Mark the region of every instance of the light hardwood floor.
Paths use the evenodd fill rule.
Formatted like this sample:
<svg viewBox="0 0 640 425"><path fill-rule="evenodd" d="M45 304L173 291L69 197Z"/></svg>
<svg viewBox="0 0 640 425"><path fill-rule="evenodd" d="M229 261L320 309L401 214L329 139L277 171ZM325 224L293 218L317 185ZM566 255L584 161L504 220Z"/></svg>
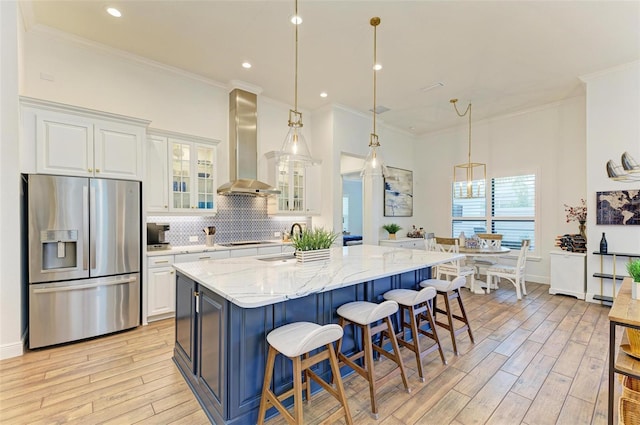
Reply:
<svg viewBox="0 0 640 425"><path fill-rule="evenodd" d="M605 424L607 412L608 308L563 296L550 296L546 285L528 284L529 295L518 301L513 286L503 283L500 289L488 295L463 294L476 341L473 345L466 335L460 339L460 356L453 355L448 334L440 332L449 365L442 365L436 351L425 359L426 382L422 384L418 379L413 354L403 349L411 390L410 395L404 391L399 377L379 389L380 414L377 421L371 417L368 391L365 380L355 374L344 380L354 423L386 425L407 424L536 424ZM173 320L165 320L137 329L84 342L28 352L21 357L0 361L0 424L170 424L206 424L208 420L171 360L173 345ZM306 424L316 424L337 404L332 397L320 392L304 407ZM390 361L384 360L375 364L381 371L390 365ZM266 424L277 425L285 423L281 417L275 417Z"/></svg>

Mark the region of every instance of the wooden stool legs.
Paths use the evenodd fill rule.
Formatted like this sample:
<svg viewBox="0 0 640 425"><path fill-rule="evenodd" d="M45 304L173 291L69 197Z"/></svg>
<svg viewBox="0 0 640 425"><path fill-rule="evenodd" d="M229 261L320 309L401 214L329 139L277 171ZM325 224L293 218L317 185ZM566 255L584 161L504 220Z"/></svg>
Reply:
<svg viewBox="0 0 640 425"><path fill-rule="evenodd" d="M421 382L425 380L423 371L422 358L436 349L438 350L443 364L447 364L444 354L441 347L434 320L430 304L427 302L419 306L412 306L400 305L401 331L397 335L398 343L414 352L416 359L419 375ZM420 349L419 336L420 334L424 335L435 341L434 345L423 351ZM426 320L430 324L431 331L427 331L420 328L422 320ZM407 337L406 330L410 329L412 336L410 341ZM408 322L404 319L407 318Z"/></svg>
<svg viewBox="0 0 640 425"><path fill-rule="evenodd" d="M278 396L270 388L276 357L278 351L270 345L266 367L257 425L263 425L266 412L270 407L275 407L290 425L303 425L303 391L306 391L306 398L309 402L311 395L311 378L340 402L341 407L322 423L331 423L344 416L347 424L353 425L340 373L337 357L332 344L325 344L326 349L310 357L307 352L302 360L300 356L290 358L293 365L293 388ZM314 365L328 359L332 372L332 379L335 383L335 389L309 369ZM293 415L282 405L282 401L293 396L294 400ZM301 380L304 373L304 382Z"/></svg>
<svg viewBox="0 0 640 425"><path fill-rule="evenodd" d="M434 299L434 316L438 313L446 314L447 318L447 323L441 322L435 319L436 324L448 330L451 336L453 348L455 355L459 354L456 342L456 335L465 331L468 332L471 342L474 343L474 339L464 307L460 293L460 289L459 288L448 291L437 291L437 295L441 295L442 295L445 305L446 310L441 309L436 307L437 296ZM457 299L461 314L461 315L453 314L450 302L453 299ZM454 328L453 318L463 323L463 326L458 329Z"/></svg>
<svg viewBox="0 0 640 425"><path fill-rule="evenodd" d="M401 374L402 379L405 389L410 392L404 366L395 333L389 317L385 317L380 324L373 326L352 322L340 316L339 321L339 325L344 328L350 323L361 330L363 350L356 353L350 356L347 356L341 352L342 341L340 339L337 344L337 355L341 365L347 365L368 381L369 387L372 413L376 419L378 416L378 409L376 396L377 388L384 383L398 374ZM375 377L373 354L374 351L390 359L398 366L385 375L378 378ZM384 335L386 335L392 346L393 351L389 352L383 349L384 341ZM372 342L372 337L382 333L379 346ZM363 366L357 365L354 361L363 358Z"/></svg>

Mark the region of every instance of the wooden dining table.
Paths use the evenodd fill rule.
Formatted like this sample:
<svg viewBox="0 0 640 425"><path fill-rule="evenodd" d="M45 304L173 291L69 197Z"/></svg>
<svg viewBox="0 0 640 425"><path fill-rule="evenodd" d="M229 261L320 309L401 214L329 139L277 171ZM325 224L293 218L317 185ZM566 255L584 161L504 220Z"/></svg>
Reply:
<svg viewBox="0 0 640 425"><path fill-rule="evenodd" d="M506 247L493 247L471 248L459 246L459 252L466 255L470 257L494 257L498 256L505 255L511 252L511 249ZM485 294L483 287L487 288L487 282L480 280L476 279L475 292L477 294ZM492 290L496 288L491 287Z"/></svg>

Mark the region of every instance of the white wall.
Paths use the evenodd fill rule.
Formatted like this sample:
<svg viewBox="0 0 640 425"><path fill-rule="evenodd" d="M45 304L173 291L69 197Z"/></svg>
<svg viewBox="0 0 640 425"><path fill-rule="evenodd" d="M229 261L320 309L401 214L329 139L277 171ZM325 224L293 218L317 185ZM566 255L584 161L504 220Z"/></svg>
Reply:
<svg viewBox="0 0 640 425"><path fill-rule="evenodd" d="M487 163L487 178L533 173L537 175L537 197L536 250L530 258L527 268L528 280L547 283L549 274L549 251L553 249L555 236L567 233L577 233L577 223L566 224L563 204L577 204L581 198L586 198L585 137L585 97L576 97L534 109L478 122L472 122L472 161ZM414 208L417 212L416 221L429 232L447 236L451 234L451 204L450 189L454 165L467 162L468 122L465 118L458 127L425 136L416 145L415 159L421 164L414 165L414 180L421 193L413 200L420 205ZM482 105L474 105L475 110Z"/></svg>
<svg viewBox="0 0 640 425"><path fill-rule="evenodd" d="M23 351L22 337L26 326L25 311L23 307L25 287L21 282L21 269L20 218L20 189L18 127L18 88L19 84L18 71L18 22L17 3L4 1L0 3L0 87L0 170L0 194L0 268L0 359L21 355Z"/></svg>
<svg viewBox="0 0 640 425"><path fill-rule="evenodd" d="M602 232L606 233L609 252L622 252L640 254L640 226L606 225L596 225L596 192L616 190L640 189L640 182L626 183L613 181L606 176L605 164L610 158L620 166L620 155L626 151L638 161L640 156L640 61L582 78L587 84L587 140L586 161L588 173L587 177L588 209L587 232L588 240L592 241L589 252L599 251L599 242ZM595 294L600 294L600 279L592 277L593 273L600 271L600 256L589 254L587 258L587 271L588 295L589 299ZM611 297L613 288L609 279L603 281L603 294ZM611 257L604 257L605 272L612 273ZM628 258L623 258L618 264L617 274L627 274L623 264Z"/></svg>
<svg viewBox="0 0 640 425"><path fill-rule="evenodd" d="M340 175L340 154L348 154L363 157L367 156L368 150L369 137L372 130L372 117L337 106L333 106L334 175ZM379 150L380 156L387 166L414 170L414 196L420 188L415 183L415 167L421 165L414 162L414 148L415 138L411 135L385 125L379 116L376 121L376 129L381 146ZM394 222L400 224L403 228L401 234L410 229L413 224L420 227L416 219L416 206L414 197L414 217L384 217L383 205L376 200L373 208L367 207L364 212L365 216L363 232L366 241L367 232L373 233L372 238L368 243L377 243L378 239L387 239L387 232L381 228L382 224ZM333 201L337 207L334 207L334 228L341 228L341 187L339 181L334 184ZM372 188L374 195L379 196L381 202L383 193L382 180ZM370 220L367 220L366 214L371 214ZM371 205L364 199L364 205ZM365 189L365 198L367 190L365 181ZM374 227L367 230L367 226Z"/></svg>

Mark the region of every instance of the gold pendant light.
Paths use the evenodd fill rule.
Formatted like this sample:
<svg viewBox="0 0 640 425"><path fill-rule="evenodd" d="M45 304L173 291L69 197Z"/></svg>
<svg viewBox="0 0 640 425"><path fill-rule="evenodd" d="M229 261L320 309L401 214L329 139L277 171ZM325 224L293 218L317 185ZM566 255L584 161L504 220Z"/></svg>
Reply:
<svg viewBox="0 0 640 425"><path fill-rule="evenodd" d="M373 130L370 135L369 144L369 151L364 164L361 174L363 176L386 176L386 167L383 163L378 151L380 147L379 139L376 130L376 113L377 75L377 71L382 68L377 63L377 27L381 21L379 17L374 17L370 19L370 25L373 26L374 33L373 54L373 107L372 111L373 121Z"/></svg>
<svg viewBox="0 0 640 425"><path fill-rule="evenodd" d="M302 122L302 113L298 111L298 27L302 22L298 14L298 2L295 0L295 14L290 21L294 24L295 32L295 70L294 93L294 109L289 111L289 118L288 123L289 129L280 152L278 161L281 163L287 163L290 165L295 162L303 166L309 165L314 162L309 150L304 136L302 132L303 123Z"/></svg>
<svg viewBox="0 0 640 425"><path fill-rule="evenodd" d="M465 117L468 113L469 121L468 144L468 162L454 166L454 198L484 198L486 195L486 164L473 162L471 160L471 109L472 105L470 102L464 113L461 114L458 109L456 103L459 99L451 99L450 101L453 105L456 112L459 117Z"/></svg>

